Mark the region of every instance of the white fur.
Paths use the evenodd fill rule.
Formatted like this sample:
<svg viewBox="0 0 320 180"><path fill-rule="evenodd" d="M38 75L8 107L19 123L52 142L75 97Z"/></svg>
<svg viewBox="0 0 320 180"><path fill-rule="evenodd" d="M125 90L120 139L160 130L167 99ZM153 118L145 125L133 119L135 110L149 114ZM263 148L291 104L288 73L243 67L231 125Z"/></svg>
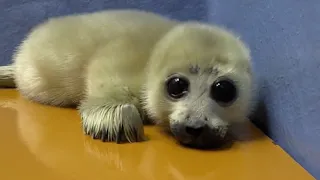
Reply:
<svg viewBox="0 0 320 180"><path fill-rule="evenodd" d="M196 22L188 22L184 23L169 19L152 13L133 10L110 10L93 13L53 18L35 27L17 49L13 57L13 65L8 68L14 68L14 73L11 74L19 91L28 99L45 104L57 106L77 106L82 119L84 132L89 135L110 141L115 141L123 136L128 142L142 141L144 135L142 123L146 114L156 122L183 121L185 114L193 109L197 115L203 115L209 118L212 126L244 120L249 111L252 94L250 56L247 48L236 35L220 27ZM227 108L221 108L207 97L209 85L221 75L233 78L238 84L240 88L240 94L238 100L231 106ZM176 72L182 73L189 78L192 85L192 93L189 99L175 104L166 98L163 85L166 76ZM209 66L219 69L219 74L204 74L200 76L194 76L188 72L190 65L198 65L201 71ZM3 72L10 72L0 68L0 79L4 80ZM118 135L120 131L124 131L122 135Z"/></svg>

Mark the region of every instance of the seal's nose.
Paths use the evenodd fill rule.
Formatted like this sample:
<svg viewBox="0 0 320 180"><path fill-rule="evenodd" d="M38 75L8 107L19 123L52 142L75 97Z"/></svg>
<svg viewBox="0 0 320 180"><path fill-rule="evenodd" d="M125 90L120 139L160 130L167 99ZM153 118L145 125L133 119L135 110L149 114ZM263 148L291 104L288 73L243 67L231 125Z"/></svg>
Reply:
<svg viewBox="0 0 320 180"><path fill-rule="evenodd" d="M210 124L205 120L194 118L193 119L189 119L187 122L181 123L170 124L171 131L175 137L180 143L189 147L195 148L206 149L218 148L224 145L228 140L227 133L229 129L228 126L222 126L210 127Z"/></svg>
<svg viewBox="0 0 320 180"><path fill-rule="evenodd" d="M185 129L186 133L187 133L192 136L194 137L198 137L203 131L204 130L204 126L196 127L188 126L187 125Z"/></svg>

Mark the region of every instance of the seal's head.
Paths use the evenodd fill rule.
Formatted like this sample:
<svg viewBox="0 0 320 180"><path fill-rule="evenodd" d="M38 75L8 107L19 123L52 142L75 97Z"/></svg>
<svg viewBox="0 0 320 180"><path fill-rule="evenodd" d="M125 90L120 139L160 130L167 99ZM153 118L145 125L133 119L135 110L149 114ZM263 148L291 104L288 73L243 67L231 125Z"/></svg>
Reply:
<svg viewBox="0 0 320 180"><path fill-rule="evenodd" d="M190 22L178 25L168 32L158 43L155 47L148 66L147 80L145 89L146 101L145 108L151 118L164 124L165 123L177 140L183 144L200 148L205 148L218 147L223 144L229 125L246 120L251 108L252 94L252 79L250 59L250 54L248 49L242 41L232 33L219 27L197 23Z"/></svg>

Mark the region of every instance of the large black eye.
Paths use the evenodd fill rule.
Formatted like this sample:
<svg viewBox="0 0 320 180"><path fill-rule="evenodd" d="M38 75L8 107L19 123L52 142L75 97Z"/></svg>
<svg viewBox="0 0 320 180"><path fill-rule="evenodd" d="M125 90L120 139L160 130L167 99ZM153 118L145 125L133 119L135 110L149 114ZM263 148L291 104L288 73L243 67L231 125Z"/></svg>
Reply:
<svg viewBox="0 0 320 180"><path fill-rule="evenodd" d="M181 98L187 94L189 90L189 81L186 79L182 77L172 77L167 80L166 85L168 95L172 98L177 99Z"/></svg>
<svg viewBox="0 0 320 180"><path fill-rule="evenodd" d="M212 98L217 102L225 105L231 103L236 99L237 95L237 91L236 87L232 81L230 80L219 80L215 82L214 82L211 88L211 98Z"/></svg>

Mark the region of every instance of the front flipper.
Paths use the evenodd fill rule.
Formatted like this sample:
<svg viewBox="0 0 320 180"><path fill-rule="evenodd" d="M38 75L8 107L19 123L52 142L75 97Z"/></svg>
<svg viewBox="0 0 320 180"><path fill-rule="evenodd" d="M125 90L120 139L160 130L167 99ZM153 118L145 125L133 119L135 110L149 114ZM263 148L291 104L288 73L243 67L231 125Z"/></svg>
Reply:
<svg viewBox="0 0 320 180"><path fill-rule="evenodd" d="M83 103L79 108L79 111L81 116L83 129L85 134L92 136L92 138L110 142L123 143L128 142L130 143L144 141L144 133L143 122L140 114L136 106L130 103L124 104L118 104L114 102L111 103L107 101L104 103L100 103L93 99L89 99Z"/></svg>

